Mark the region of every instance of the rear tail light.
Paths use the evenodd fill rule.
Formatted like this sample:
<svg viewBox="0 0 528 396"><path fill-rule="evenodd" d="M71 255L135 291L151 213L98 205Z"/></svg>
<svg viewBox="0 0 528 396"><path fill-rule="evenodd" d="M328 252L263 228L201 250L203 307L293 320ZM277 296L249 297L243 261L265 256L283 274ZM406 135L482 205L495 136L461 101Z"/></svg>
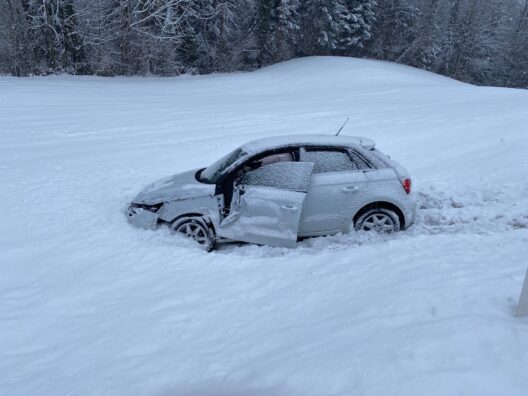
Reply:
<svg viewBox="0 0 528 396"><path fill-rule="evenodd" d="M410 194L411 190L411 179L409 178L407 178L401 181L401 183L403 188L407 194Z"/></svg>

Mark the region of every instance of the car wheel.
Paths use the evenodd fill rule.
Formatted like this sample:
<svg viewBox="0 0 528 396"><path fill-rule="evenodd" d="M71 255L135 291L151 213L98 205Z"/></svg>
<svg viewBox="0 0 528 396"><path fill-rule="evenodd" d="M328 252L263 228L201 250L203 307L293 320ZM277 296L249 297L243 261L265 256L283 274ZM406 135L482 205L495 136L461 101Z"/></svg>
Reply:
<svg viewBox="0 0 528 396"><path fill-rule="evenodd" d="M393 210L382 208L373 208L360 215L354 226L357 231L374 231L380 233L392 233L400 230L400 221L398 216Z"/></svg>
<svg viewBox="0 0 528 396"><path fill-rule="evenodd" d="M212 227L202 218L185 218L183 219L179 219L173 222L171 226L171 230L193 240L203 247L208 252L212 251L215 246L215 236Z"/></svg>

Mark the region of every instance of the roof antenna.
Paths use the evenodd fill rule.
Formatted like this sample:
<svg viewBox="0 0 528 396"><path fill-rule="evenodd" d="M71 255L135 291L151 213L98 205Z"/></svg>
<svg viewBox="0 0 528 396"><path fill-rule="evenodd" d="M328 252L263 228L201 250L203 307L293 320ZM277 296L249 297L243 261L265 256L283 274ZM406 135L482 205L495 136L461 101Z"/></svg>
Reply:
<svg viewBox="0 0 528 396"><path fill-rule="evenodd" d="M349 117L347 117L347 118L343 124L339 129L335 135L336 136L340 135L339 134L347 123L348 123L349 119Z"/></svg>

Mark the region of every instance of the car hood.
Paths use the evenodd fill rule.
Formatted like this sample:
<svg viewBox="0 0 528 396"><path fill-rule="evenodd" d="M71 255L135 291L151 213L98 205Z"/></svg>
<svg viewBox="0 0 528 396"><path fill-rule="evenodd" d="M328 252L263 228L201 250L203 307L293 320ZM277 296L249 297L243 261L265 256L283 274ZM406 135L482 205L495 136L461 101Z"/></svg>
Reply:
<svg viewBox="0 0 528 396"><path fill-rule="evenodd" d="M199 169L196 169L164 178L146 186L132 201L131 203L149 205L153 205L169 201L188 199L214 195L215 191L215 185L201 183L197 181L195 176Z"/></svg>

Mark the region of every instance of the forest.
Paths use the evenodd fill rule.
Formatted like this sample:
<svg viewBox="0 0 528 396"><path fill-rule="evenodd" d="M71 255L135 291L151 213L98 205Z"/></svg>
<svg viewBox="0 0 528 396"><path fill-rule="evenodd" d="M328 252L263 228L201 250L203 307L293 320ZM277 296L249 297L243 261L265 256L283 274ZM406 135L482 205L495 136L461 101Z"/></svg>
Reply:
<svg viewBox="0 0 528 396"><path fill-rule="evenodd" d="M43 75L61 73L108 76L125 75L149 75L166 76L250 70L297 57L320 55L350 56L384 60L410 65L474 84L528 88L528 0L111 0L2 0L0 4L0 74L18 76Z"/></svg>

